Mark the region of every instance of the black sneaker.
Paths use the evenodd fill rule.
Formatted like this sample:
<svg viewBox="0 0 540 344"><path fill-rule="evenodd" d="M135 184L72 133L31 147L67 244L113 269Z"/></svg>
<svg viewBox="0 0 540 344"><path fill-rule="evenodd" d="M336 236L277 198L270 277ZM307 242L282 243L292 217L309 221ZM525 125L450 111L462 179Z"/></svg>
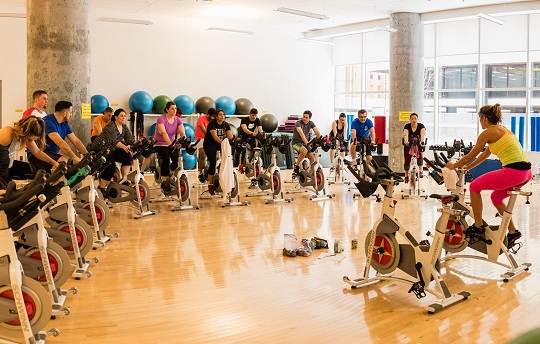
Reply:
<svg viewBox="0 0 540 344"><path fill-rule="evenodd" d="M473 224L463 231L463 234L468 235L480 234L485 232L485 229L482 227L477 227Z"/></svg>
<svg viewBox="0 0 540 344"><path fill-rule="evenodd" d="M521 238L522 234L518 231L517 230L513 233L508 233L507 237L507 241L508 241L507 247L512 247L519 238Z"/></svg>
<svg viewBox="0 0 540 344"><path fill-rule="evenodd" d="M171 186L169 182L167 181L163 181L161 184L161 189L166 193L171 191Z"/></svg>
<svg viewBox="0 0 540 344"><path fill-rule="evenodd" d="M404 179L404 183L406 184L409 183L409 178L407 175Z"/></svg>
<svg viewBox="0 0 540 344"><path fill-rule="evenodd" d="M204 173L203 175L202 173L198 175L199 182L201 183L205 183L206 181L205 176L204 178Z"/></svg>

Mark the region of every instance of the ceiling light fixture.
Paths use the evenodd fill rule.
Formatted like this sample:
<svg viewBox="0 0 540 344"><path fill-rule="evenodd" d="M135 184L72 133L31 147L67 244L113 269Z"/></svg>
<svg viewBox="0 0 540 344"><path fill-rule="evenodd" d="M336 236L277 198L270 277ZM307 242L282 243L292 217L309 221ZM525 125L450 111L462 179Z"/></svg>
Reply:
<svg viewBox="0 0 540 344"><path fill-rule="evenodd" d="M96 19L96 21L110 22L119 23L131 24L146 25L151 25L155 24L152 21L144 20L127 19L119 18L101 17Z"/></svg>
<svg viewBox="0 0 540 344"><path fill-rule="evenodd" d="M484 19L490 21L499 25L504 25L508 24L506 22L495 17L487 14L482 13L478 13L477 16L479 18Z"/></svg>
<svg viewBox="0 0 540 344"><path fill-rule="evenodd" d="M210 27L206 30L215 31L219 31L244 34L251 35L255 33L252 31L236 29L227 28L219 27Z"/></svg>
<svg viewBox="0 0 540 344"><path fill-rule="evenodd" d="M320 40L307 38L300 38L297 40L302 41L316 43L322 44L329 45L333 46L334 44L333 42Z"/></svg>
<svg viewBox="0 0 540 344"><path fill-rule="evenodd" d="M328 16L311 12L303 11L289 8L281 7L275 10L276 11L289 14L290 14L302 16L312 18L323 20L328 20L329 18Z"/></svg>
<svg viewBox="0 0 540 344"><path fill-rule="evenodd" d="M15 18L26 18L26 14L24 13L0 13L0 17Z"/></svg>

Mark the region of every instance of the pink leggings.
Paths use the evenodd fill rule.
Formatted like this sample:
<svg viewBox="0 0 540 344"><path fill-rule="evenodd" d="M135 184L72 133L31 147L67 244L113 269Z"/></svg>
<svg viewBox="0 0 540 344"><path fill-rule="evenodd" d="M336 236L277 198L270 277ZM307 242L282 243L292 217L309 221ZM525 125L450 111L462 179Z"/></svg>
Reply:
<svg viewBox="0 0 540 344"><path fill-rule="evenodd" d="M532 179L532 170L518 170L510 168L502 168L502 169L489 172L482 175L475 179L470 185L470 192L479 193L484 190L494 190L491 195L491 199L494 206L500 205L509 196L507 192L512 190L516 186L522 187L521 186Z"/></svg>

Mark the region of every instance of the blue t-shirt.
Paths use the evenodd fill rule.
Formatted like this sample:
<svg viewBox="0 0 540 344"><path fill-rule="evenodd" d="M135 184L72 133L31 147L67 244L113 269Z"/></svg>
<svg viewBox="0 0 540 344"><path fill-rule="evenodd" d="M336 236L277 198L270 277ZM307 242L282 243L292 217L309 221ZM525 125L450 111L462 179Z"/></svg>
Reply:
<svg viewBox="0 0 540 344"><path fill-rule="evenodd" d="M56 132L64 141L68 135L72 133L72 129L68 122L64 122L60 123L55 118L54 114L49 114L43 118L45 123L46 145L46 150L56 153L59 153L60 149L54 142L54 141L49 138L48 133Z"/></svg>
<svg viewBox="0 0 540 344"><path fill-rule="evenodd" d="M356 131L356 139L360 139L364 137L369 137L371 136L370 131L370 129L374 127L373 123L370 119L366 119L365 123L361 123L359 119L355 118L352 123L351 126L351 130L355 129Z"/></svg>

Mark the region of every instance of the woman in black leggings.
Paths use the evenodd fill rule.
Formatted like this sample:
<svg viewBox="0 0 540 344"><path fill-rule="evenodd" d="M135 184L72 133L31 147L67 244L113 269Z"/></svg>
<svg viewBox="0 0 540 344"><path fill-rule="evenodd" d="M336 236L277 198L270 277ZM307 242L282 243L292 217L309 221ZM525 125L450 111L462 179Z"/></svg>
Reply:
<svg viewBox="0 0 540 344"><path fill-rule="evenodd" d="M208 125L204 140L203 147L209 163L208 176L208 192L213 195L214 193L213 177L215 173L217 159L216 158L217 151L221 151L221 145L222 141L226 136L230 141L233 137L230 126L225 120L225 115L223 109L218 109L216 112L216 119L212 120Z"/></svg>

